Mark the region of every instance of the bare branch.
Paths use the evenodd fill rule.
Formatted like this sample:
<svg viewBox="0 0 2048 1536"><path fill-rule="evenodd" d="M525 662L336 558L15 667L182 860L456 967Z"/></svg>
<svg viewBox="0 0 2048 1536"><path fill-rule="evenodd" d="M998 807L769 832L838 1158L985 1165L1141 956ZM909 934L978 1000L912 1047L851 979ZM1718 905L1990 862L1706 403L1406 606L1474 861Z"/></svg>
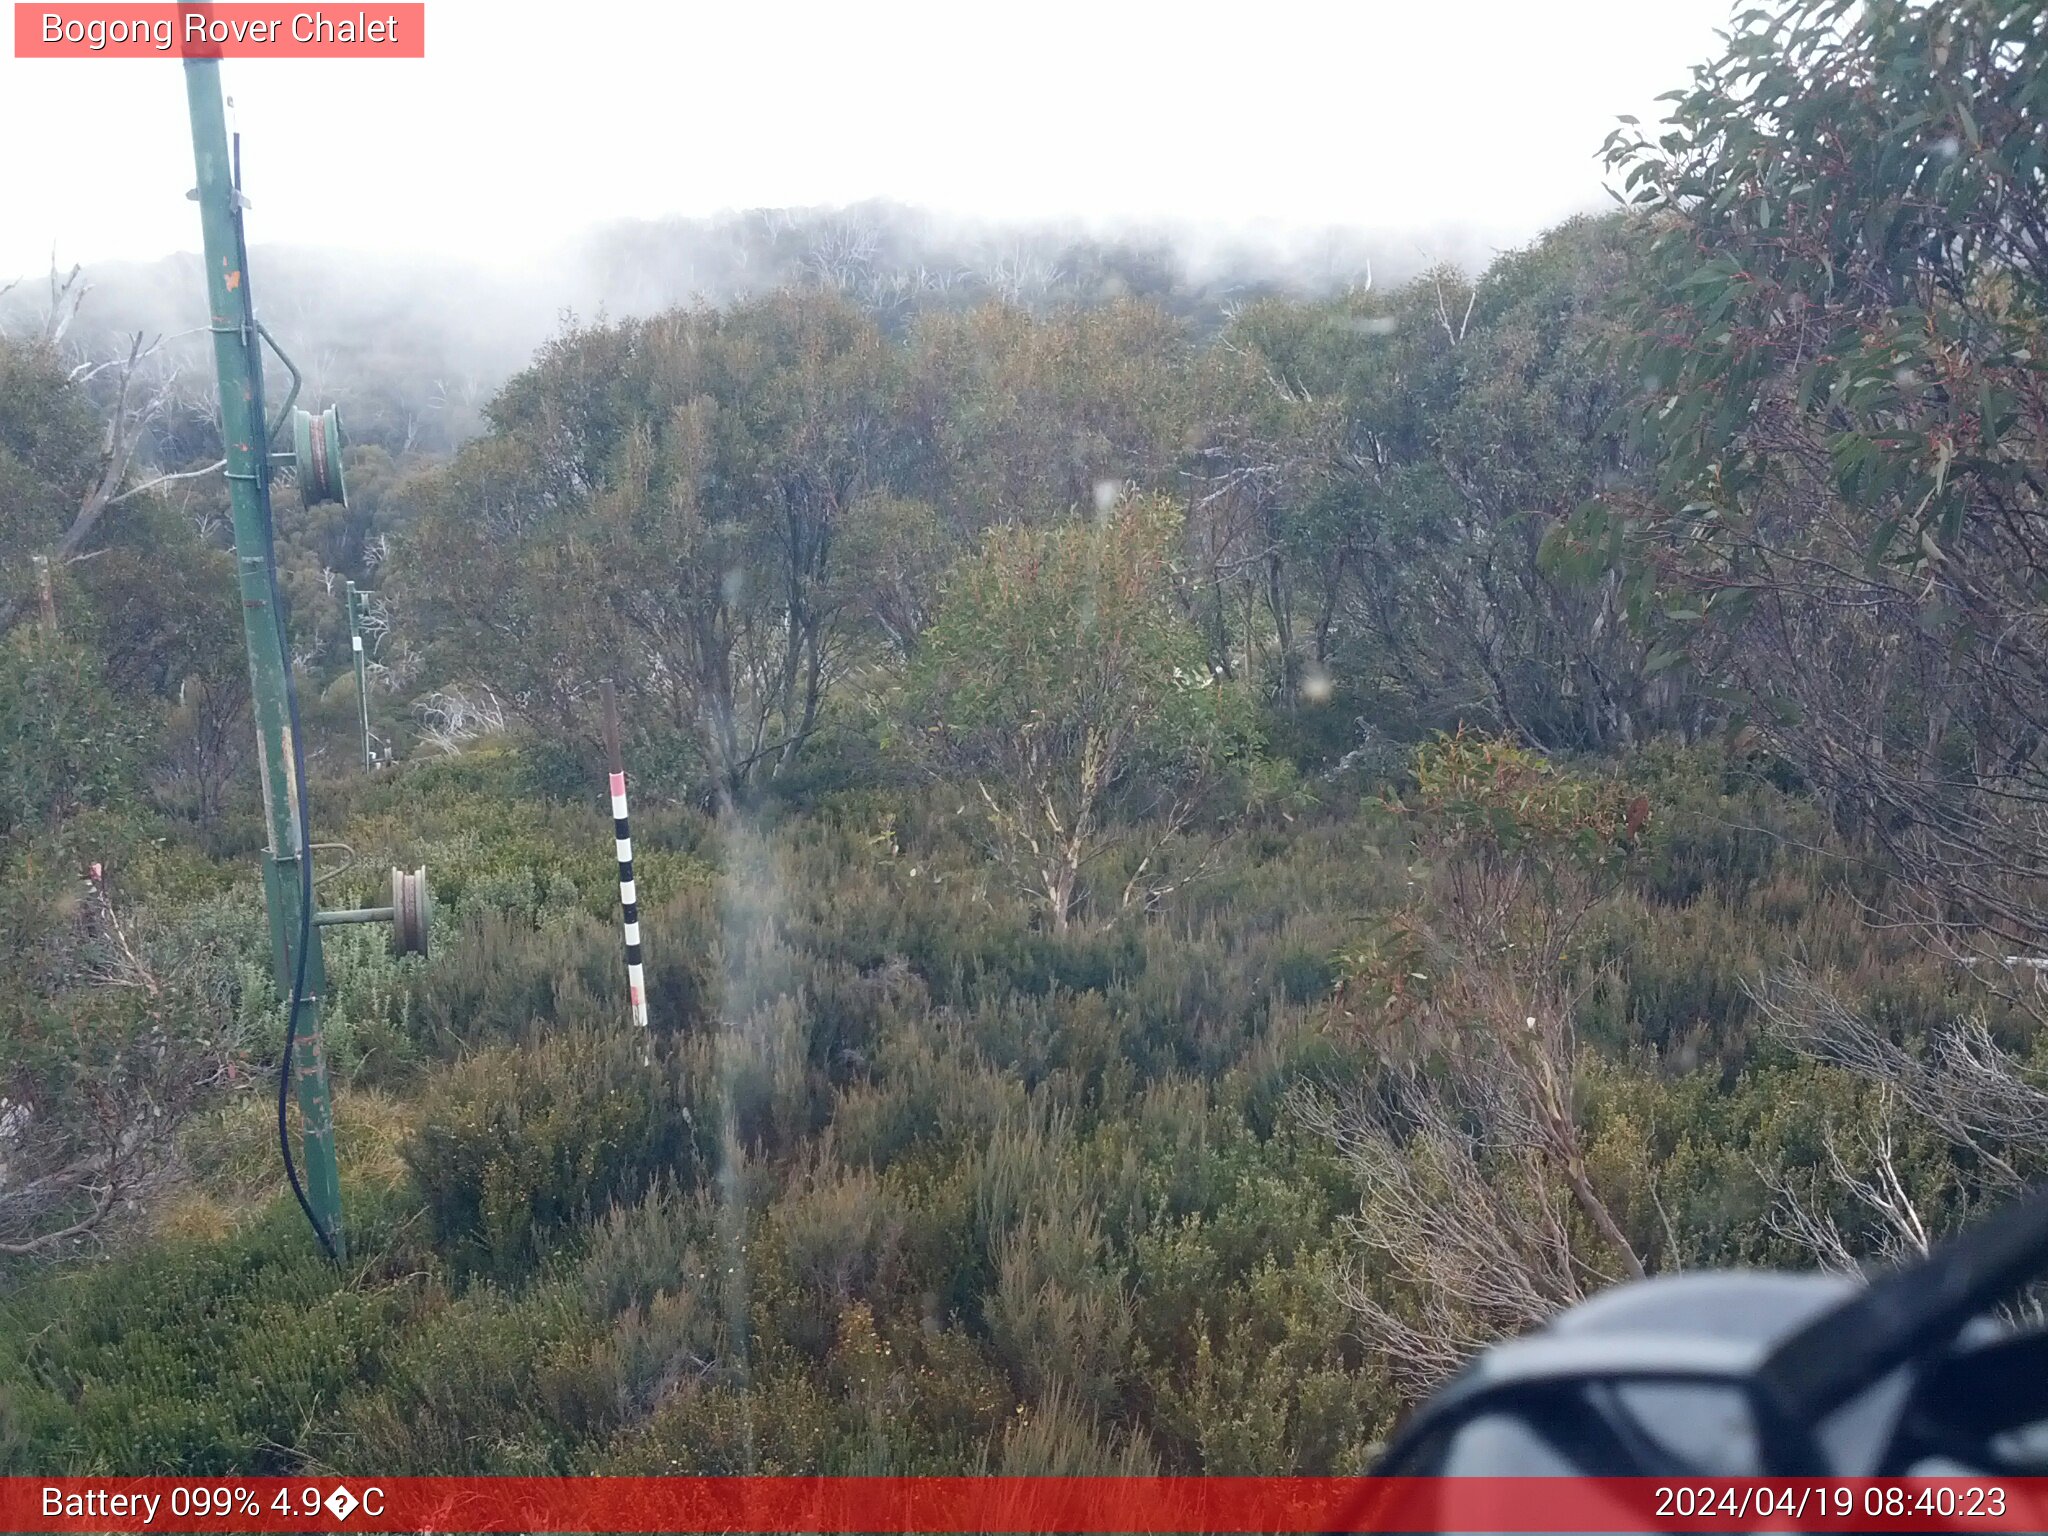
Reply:
<svg viewBox="0 0 2048 1536"><path fill-rule="evenodd" d="M1917 1053L1893 1041L1889 1034L1842 1004L1829 985L1794 966L1779 973L1768 986L1749 989L1769 1026L1782 1041L1804 1056L1838 1067L1881 1088L1953 1145L1970 1151L1995 1189L2017 1190L2027 1182L2028 1173L2048 1157L2048 1096L2021 1062L1998 1045L1981 1018L1960 1019L1933 1035ZM1902 1190L1881 1197L1895 1200Z"/></svg>
<svg viewBox="0 0 2048 1536"><path fill-rule="evenodd" d="M184 471L164 473L110 498L108 506L118 505L134 497L156 490L165 485L181 481L203 477L225 469L226 459L221 459L203 467Z"/></svg>

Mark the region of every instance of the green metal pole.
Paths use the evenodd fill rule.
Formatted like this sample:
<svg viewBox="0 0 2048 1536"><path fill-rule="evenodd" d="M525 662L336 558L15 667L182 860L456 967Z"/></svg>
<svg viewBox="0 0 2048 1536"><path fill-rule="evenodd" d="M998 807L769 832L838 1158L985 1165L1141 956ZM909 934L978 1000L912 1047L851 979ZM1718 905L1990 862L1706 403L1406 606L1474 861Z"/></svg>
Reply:
<svg viewBox="0 0 2048 1536"><path fill-rule="evenodd" d="M187 58L184 64L195 157L227 479L230 491L246 646L258 727L259 769L269 840L263 869L275 971L281 992L290 995L297 967L302 885L299 809L286 694L287 673L280 617L272 607L273 532L270 508L270 449L263 414L261 362L253 319L217 60ZM327 1063L319 1017L324 974L318 926L312 926L306 957L305 993L298 1014L293 1069L303 1124L303 1165L306 1202L337 1258L346 1255Z"/></svg>
<svg viewBox="0 0 2048 1536"><path fill-rule="evenodd" d="M351 580L346 585L346 601L354 670L358 693L361 751L366 769L374 769L376 765L372 745L366 676L366 662L360 622L360 593Z"/></svg>

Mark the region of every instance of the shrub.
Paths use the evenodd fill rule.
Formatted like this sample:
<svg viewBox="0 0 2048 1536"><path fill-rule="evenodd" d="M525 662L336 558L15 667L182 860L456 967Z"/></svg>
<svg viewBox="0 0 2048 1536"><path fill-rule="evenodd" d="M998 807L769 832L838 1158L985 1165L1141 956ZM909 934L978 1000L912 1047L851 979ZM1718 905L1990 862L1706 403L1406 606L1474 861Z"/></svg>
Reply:
<svg viewBox="0 0 2048 1536"><path fill-rule="evenodd" d="M494 1272L515 1272L529 1265L569 1229L619 1201L635 1200L665 1176L687 1186L697 1180L705 1159L679 1057L664 1052L647 1057L648 1039L624 1026L605 1028L585 1024L542 1035L525 1048L494 1047L466 1060L433 1086L422 1109L420 1127L405 1149L405 1160L424 1195L437 1235L462 1246Z"/></svg>
<svg viewBox="0 0 2048 1536"><path fill-rule="evenodd" d="M494 1474L564 1475L587 1463L589 1448L616 1424L624 1411L616 1377L596 1341L598 1329L564 1286L542 1286L516 1298L484 1286L458 1298L429 1287L415 1321L382 1349L377 1368L320 1428L311 1443L325 1467L369 1475Z"/></svg>
<svg viewBox="0 0 2048 1536"><path fill-rule="evenodd" d="M771 1265L780 1272L773 1279L788 1292L775 1323L783 1338L794 1347L821 1359L834 1342L838 1319L853 1304L883 1303L905 1282L904 1219L897 1194L864 1168L841 1172L821 1167L776 1202L755 1247L756 1268L766 1289Z"/></svg>
<svg viewBox="0 0 2048 1536"><path fill-rule="evenodd" d="M1121 1275L1115 1272L1093 1211L1036 1214L1005 1235L998 1253L995 1288L985 1303L986 1321L996 1349L1022 1393L1042 1401L1051 1393L1098 1413L1113 1414L1122 1402L1135 1326L1133 1301Z"/></svg>
<svg viewBox="0 0 2048 1536"><path fill-rule="evenodd" d="M277 1204L263 1221L223 1243L163 1242L119 1265L49 1272L0 1299L0 1472L144 1475L297 1471L304 1465L302 1436L378 1369L388 1343L412 1314L422 1290L418 1281L390 1281L393 1229L388 1208L360 1201L352 1212L359 1270L338 1271L311 1247L297 1209Z"/></svg>

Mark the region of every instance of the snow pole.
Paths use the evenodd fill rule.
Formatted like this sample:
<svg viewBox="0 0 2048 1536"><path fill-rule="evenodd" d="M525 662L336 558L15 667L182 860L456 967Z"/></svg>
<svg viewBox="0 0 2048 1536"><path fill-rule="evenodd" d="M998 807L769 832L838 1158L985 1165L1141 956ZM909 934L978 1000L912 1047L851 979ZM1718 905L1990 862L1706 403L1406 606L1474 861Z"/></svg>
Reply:
<svg viewBox="0 0 2048 1536"><path fill-rule="evenodd" d="M345 590L346 611L351 644L353 670L357 687L360 748L365 768L372 770L377 766L372 740L367 692L367 671L361 624L362 606L361 594L353 581L348 581Z"/></svg>
<svg viewBox="0 0 2048 1536"><path fill-rule="evenodd" d="M628 978L631 1022L642 1029L648 1026L648 1018L636 884L634 871L625 776L623 769L615 687L609 678L603 684L604 731L609 773L609 787L619 873L624 947Z"/></svg>

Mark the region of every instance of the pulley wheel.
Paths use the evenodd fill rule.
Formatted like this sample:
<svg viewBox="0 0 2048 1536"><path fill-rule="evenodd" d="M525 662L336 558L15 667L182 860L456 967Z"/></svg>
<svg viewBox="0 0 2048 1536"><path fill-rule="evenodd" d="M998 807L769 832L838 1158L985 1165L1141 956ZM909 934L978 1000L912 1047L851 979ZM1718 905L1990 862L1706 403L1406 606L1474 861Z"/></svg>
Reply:
<svg viewBox="0 0 2048 1536"><path fill-rule="evenodd" d="M347 505L342 466L343 434L337 407L331 406L317 415L298 408L293 410L294 442L298 482L303 504L308 507L329 501Z"/></svg>
<svg viewBox="0 0 2048 1536"><path fill-rule="evenodd" d="M394 867L391 872L392 888L392 949L396 955L416 954L424 957L428 954L431 904L424 866L409 873Z"/></svg>

